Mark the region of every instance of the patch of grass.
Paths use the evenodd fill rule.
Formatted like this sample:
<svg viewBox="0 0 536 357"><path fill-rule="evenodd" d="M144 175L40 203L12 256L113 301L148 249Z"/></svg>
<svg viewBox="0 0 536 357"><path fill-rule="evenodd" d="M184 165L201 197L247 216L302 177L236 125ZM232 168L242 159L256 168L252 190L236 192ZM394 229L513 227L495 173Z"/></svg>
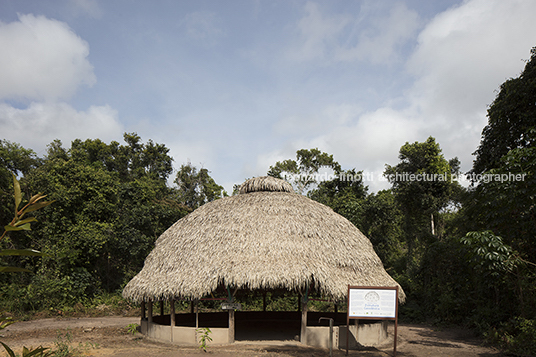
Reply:
<svg viewBox="0 0 536 357"><path fill-rule="evenodd" d="M69 331L62 333L58 331L56 339L54 343L55 347L51 352L50 356L59 357L76 357L83 356L85 351L92 349L98 349L100 345L93 343L87 342L84 344L80 343L75 347L72 346L72 336Z"/></svg>
<svg viewBox="0 0 536 357"><path fill-rule="evenodd" d="M54 342L55 348L53 351L55 357L67 357L78 356L73 349L72 351L71 344L72 337L69 331L64 334L58 332L56 338Z"/></svg>

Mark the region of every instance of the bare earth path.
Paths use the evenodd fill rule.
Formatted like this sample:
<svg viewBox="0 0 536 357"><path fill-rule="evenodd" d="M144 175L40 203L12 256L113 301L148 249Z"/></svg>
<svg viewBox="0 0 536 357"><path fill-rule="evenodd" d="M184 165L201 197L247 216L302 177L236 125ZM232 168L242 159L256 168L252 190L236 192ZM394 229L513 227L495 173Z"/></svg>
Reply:
<svg viewBox="0 0 536 357"><path fill-rule="evenodd" d="M195 347L184 347L152 341L138 333L134 335L128 333L127 325L140 322L138 317L112 317L82 318L53 318L16 323L5 329L0 340L13 348L15 352L20 353L22 346L33 347L43 346L54 347L55 340L66 342L70 337L70 345L77 348L84 356L145 357L149 356L166 357L192 357L206 355L217 357L247 356L310 357L328 356L328 350L308 347L294 341L269 341L253 342L241 341L232 345L208 347L208 354ZM407 357L412 356L461 356L502 357L503 355L495 349L483 346L481 340L472 336L471 332L457 328L438 329L424 325L412 325L400 324L398 330L397 356ZM360 351L350 351L349 356L360 356L381 357L392 356L393 346L391 342L377 348L368 347ZM344 356L346 351L334 350L334 356Z"/></svg>

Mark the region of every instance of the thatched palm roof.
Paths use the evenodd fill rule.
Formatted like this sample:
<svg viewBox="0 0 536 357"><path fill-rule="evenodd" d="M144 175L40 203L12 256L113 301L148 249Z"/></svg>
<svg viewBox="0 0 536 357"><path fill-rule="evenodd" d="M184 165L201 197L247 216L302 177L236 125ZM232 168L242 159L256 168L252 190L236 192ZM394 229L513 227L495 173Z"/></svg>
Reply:
<svg viewBox="0 0 536 357"><path fill-rule="evenodd" d="M284 181L269 177L259 177L247 181L241 186L240 194L220 199L206 204L179 220L159 237L153 250L146 259L143 269L127 285L123 291L123 297L137 301L143 301L176 298L197 299L208 295L222 285L242 289L268 289L283 288L303 291L308 286L313 286L324 294L336 299L346 298L348 284L366 286L394 286L398 285L386 272L370 241L351 223L328 207L301 195L295 194L289 184ZM400 301L405 299L405 293L399 288Z"/></svg>

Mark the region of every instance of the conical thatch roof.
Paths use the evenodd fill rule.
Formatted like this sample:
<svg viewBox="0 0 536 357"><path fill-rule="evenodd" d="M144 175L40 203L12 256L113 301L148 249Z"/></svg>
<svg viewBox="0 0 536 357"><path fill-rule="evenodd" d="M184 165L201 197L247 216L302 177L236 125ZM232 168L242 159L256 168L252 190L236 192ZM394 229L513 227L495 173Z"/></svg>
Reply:
<svg viewBox="0 0 536 357"><path fill-rule="evenodd" d="M123 297L137 301L143 301L176 298L201 298L211 293L220 285L248 289L262 289L285 288L291 290L303 290L307 286L311 286L336 299L346 298L348 284L364 286L394 286L398 285L387 273L368 239L351 223L328 207L301 195L295 194L289 184L284 181L270 177L258 177L247 181L240 187L240 194L220 199L206 204L179 220L159 237L153 250L146 259L142 271L129 282L123 291ZM399 288L400 301L405 299L405 293Z"/></svg>

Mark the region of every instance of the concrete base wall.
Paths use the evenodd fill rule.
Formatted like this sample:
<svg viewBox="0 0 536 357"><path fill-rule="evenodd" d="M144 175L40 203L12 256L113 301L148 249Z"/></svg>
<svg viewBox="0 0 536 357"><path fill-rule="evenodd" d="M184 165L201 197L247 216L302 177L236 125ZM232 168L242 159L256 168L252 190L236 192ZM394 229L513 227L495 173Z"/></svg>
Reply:
<svg viewBox="0 0 536 357"><path fill-rule="evenodd" d="M155 323L149 324L147 320L141 320L141 333L146 335L151 338L161 341L182 345L199 345L200 341L201 333L197 332L195 327L175 326L173 328L173 334L172 336L171 326L162 325ZM207 346L214 345L221 345L229 343L229 328L210 327L211 332L209 335L212 339L212 341L207 341Z"/></svg>
<svg viewBox="0 0 536 357"><path fill-rule="evenodd" d="M168 324L161 324L168 321L165 316L159 317L153 323L149 324L147 319L141 319L141 332L151 338L162 341L182 345L199 345L200 333L196 332L196 328L191 326L174 326L173 328ZM363 346L374 346L383 343L387 338L388 321L375 321L359 320L358 325L351 324L349 338L348 340L350 349L355 349L359 344ZM215 327L223 325L222 316L215 315L203 318L208 319L206 325L201 325L201 328L207 326L210 328L212 341L207 341L207 345L223 345L229 343L229 327ZM329 326L316 326L306 326L305 341L300 341L307 345L324 348L329 348ZM333 348L346 349L346 341L347 329L346 325L333 326ZM284 314L273 314L278 319L264 320L265 316L253 314L247 318L259 318L264 321L263 325L274 324L272 325L288 324L288 320L284 320L278 321ZM315 320L308 320L313 324L317 324Z"/></svg>
<svg viewBox="0 0 536 357"><path fill-rule="evenodd" d="M216 345L229 344L229 328L210 328L211 331L210 336L213 340L207 343L207 345ZM199 335L198 338L199 340Z"/></svg>
<svg viewBox="0 0 536 357"><path fill-rule="evenodd" d="M387 331L388 325L388 321L382 321L370 323L360 320L358 325L350 325L348 340L348 344L350 349L356 348L358 343L363 346L375 346L381 344L387 339L388 335ZM347 332L348 330L346 324L341 326L339 326L338 343L339 348L344 349L346 348Z"/></svg>
<svg viewBox="0 0 536 357"><path fill-rule="evenodd" d="M354 349L358 346L357 343L362 346L374 346L382 343L388 338L387 331L388 323L385 321L370 323L361 323L358 325L350 325L348 340L349 349ZM305 344L316 347L329 348L329 326L307 326L306 331L306 339ZM333 332L332 341L334 349L346 349L347 325L333 326Z"/></svg>
<svg viewBox="0 0 536 357"><path fill-rule="evenodd" d="M159 340L170 341L171 337L171 328L170 326L166 326L152 323L154 324L148 324L147 329L147 336Z"/></svg>
<svg viewBox="0 0 536 357"><path fill-rule="evenodd" d="M148 322L147 319L142 318L140 324L140 332L145 335L147 335L148 326Z"/></svg>
<svg viewBox="0 0 536 357"><path fill-rule="evenodd" d="M196 336L195 328L179 326L175 326L173 329L173 341L168 341L171 342L181 345L191 345L195 344Z"/></svg>

